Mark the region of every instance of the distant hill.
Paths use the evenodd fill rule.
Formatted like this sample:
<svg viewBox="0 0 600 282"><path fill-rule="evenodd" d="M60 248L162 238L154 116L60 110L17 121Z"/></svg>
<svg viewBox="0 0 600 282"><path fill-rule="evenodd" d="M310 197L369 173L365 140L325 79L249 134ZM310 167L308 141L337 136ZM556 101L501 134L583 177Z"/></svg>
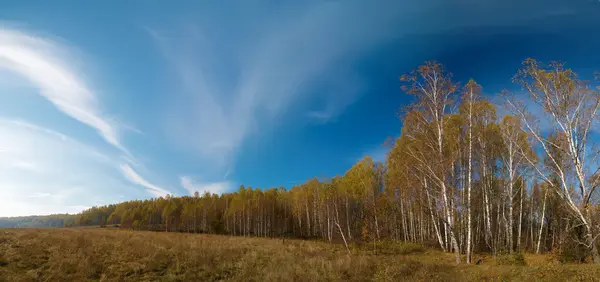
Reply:
<svg viewBox="0 0 600 282"><path fill-rule="evenodd" d="M55 215L35 216L9 217L0 217L0 228L36 228L57 227L61 227L72 224L76 220L77 215L73 214L53 214Z"/></svg>

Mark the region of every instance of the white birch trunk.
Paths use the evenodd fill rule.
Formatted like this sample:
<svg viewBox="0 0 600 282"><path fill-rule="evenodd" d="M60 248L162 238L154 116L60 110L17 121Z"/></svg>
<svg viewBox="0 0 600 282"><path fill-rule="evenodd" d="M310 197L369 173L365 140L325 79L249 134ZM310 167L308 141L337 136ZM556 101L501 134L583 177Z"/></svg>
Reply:
<svg viewBox="0 0 600 282"><path fill-rule="evenodd" d="M543 230L545 213L546 202L547 190L544 194L544 196L542 212L540 228L539 232L537 245L536 250L536 254L539 254L540 250L540 246L542 234Z"/></svg>
<svg viewBox="0 0 600 282"><path fill-rule="evenodd" d="M471 204L472 175L472 113L473 91L470 92L469 117L469 121L468 144L468 163L467 192L467 235L466 260L466 264L471 264L472 225Z"/></svg>
<svg viewBox="0 0 600 282"><path fill-rule="evenodd" d="M521 251L521 233L522 225L523 205L523 201L525 186L525 181L526 180L522 179L522 183L521 188L520 199L519 218L518 228L517 237L517 250L520 251Z"/></svg>

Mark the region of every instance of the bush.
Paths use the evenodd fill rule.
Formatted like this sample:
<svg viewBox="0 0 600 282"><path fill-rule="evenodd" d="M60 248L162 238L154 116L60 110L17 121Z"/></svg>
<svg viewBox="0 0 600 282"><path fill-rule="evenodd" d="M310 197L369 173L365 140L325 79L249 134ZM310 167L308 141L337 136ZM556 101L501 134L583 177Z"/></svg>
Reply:
<svg viewBox="0 0 600 282"><path fill-rule="evenodd" d="M424 247L428 248L441 250L439 242L436 240L424 240L423 245Z"/></svg>
<svg viewBox="0 0 600 282"><path fill-rule="evenodd" d="M581 263L585 262L589 252L584 246L576 243L572 243L566 244L561 249L552 251L552 260L557 261L561 263Z"/></svg>
<svg viewBox="0 0 600 282"><path fill-rule="evenodd" d="M383 240L376 243L377 252L383 254L399 254L403 255L415 253L421 253L425 251L425 247L421 244L406 242L408 243L394 241L390 240Z"/></svg>
<svg viewBox="0 0 600 282"><path fill-rule="evenodd" d="M499 255L496 257L496 261L498 265L512 265L525 266L526 264L524 255L521 253L513 253L511 254L505 254Z"/></svg>

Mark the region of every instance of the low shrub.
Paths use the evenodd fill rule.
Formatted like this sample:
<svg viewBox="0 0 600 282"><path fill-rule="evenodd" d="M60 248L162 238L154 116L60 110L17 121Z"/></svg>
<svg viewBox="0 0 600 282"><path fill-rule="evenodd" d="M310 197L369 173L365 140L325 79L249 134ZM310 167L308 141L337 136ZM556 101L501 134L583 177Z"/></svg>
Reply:
<svg viewBox="0 0 600 282"><path fill-rule="evenodd" d="M566 244L560 249L556 249L551 252L551 259L558 262L563 263L582 263L586 262L586 258L588 257L589 251L582 245L575 243L570 244Z"/></svg>
<svg viewBox="0 0 600 282"><path fill-rule="evenodd" d="M381 254L391 254L398 255L396 254L405 255L415 253L421 253L425 251L425 247L421 244L406 242L400 242L389 240L384 240L376 242L377 252Z"/></svg>
<svg viewBox="0 0 600 282"><path fill-rule="evenodd" d="M510 265L525 266L526 264L525 258L523 254L524 253L516 252L518 253L506 254L498 255L496 258L497 265Z"/></svg>

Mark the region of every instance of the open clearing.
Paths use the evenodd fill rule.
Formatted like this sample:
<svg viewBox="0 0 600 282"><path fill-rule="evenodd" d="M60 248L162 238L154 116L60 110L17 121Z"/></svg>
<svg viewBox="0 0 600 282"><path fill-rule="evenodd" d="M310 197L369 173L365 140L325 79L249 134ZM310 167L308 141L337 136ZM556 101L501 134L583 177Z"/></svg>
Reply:
<svg viewBox="0 0 600 282"><path fill-rule="evenodd" d="M162 233L95 228L65 229L0 229L0 281L83 281L87 280L114 281L482 281L600 281L600 266L580 264L560 264L551 261L549 256L525 255L527 266L498 265L494 258L475 256L482 261L480 265L455 265L453 255L410 244L383 244L374 255L373 244L352 247L352 256L348 255L343 245L311 241L252 238L176 233Z"/></svg>

